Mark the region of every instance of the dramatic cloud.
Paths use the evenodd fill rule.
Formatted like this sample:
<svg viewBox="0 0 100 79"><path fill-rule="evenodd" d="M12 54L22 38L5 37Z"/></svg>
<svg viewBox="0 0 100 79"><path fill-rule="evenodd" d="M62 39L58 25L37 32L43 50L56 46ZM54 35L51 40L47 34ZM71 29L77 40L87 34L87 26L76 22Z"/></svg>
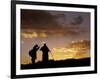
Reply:
<svg viewBox="0 0 100 79"><path fill-rule="evenodd" d="M60 36L67 35L76 35L80 34L80 33L83 29L84 33L86 31L85 29L86 23L84 24L85 26L80 25L80 26L79 28L79 24L85 23L83 21L83 17L87 18L85 19L90 18L86 16L88 16L88 13L83 13L83 14L79 12L74 12L74 14L71 13L73 12L56 11L52 11L36 10L26 10L22 9L21 12L21 29L22 27L21 31L24 32L25 32L25 34L22 36L26 36L25 35L28 30L29 33L27 33L28 38L29 37L33 35L33 33L31 32L33 32L37 33L38 37L40 33L47 35L62 35Z"/></svg>
<svg viewBox="0 0 100 79"><path fill-rule="evenodd" d="M48 12L47 11L37 10L21 10L21 22L22 20L21 24L21 28L24 29L53 29L51 28L55 29L58 28L59 29L60 28L61 29L60 25L55 21L55 17Z"/></svg>
<svg viewBox="0 0 100 79"><path fill-rule="evenodd" d="M75 18L74 19L71 23L73 25L77 25L82 23L83 21L83 20L82 16L78 16Z"/></svg>
<svg viewBox="0 0 100 79"><path fill-rule="evenodd" d="M67 48L69 51L69 52L73 53L74 51L75 55L74 53L74 58L78 59L79 58L90 57L90 41L86 40L82 40L78 41L72 41L72 43L70 43L67 47Z"/></svg>
<svg viewBox="0 0 100 79"><path fill-rule="evenodd" d="M71 48L73 48L77 50L89 50L90 48L90 41L86 40L81 40L79 41L71 41L73 42L66 47Z"/></svg>

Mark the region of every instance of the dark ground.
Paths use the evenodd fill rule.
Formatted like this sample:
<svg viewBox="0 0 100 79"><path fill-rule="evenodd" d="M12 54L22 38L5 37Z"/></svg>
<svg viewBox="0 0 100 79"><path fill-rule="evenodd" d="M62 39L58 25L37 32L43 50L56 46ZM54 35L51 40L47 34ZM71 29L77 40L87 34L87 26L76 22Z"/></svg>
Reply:
<svg viewBox="0 0 100 79"><path fill-rule="evenodd" d="M86 58L82 59L70 59L58 61L49 60L48 62L44 63L45 62L40 62L33 64L25 64L27 65L21 64L21 69L34 69L47 68L53 68L66 67L79 67L86 66L90 66L91 62L90 64L90 58Z"/></svg>

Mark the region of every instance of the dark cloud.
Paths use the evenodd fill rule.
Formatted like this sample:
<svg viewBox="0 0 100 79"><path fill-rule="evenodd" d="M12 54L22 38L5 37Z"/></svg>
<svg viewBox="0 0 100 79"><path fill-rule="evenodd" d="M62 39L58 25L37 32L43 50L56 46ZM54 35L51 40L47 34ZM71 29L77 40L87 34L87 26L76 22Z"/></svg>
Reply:
<svg viewBox="0 0 100 79"><path fill-rule="evenodd" d="M79 15L80 16L75 17L74 19L70 24L74 25L78 25L82 23L83 21L83 17Z"/></svg>
<svg viewBox="0 0 100 79"><path fill-rule="evenodd" d="M74 12L58 11L52 11L40 10L36 10L22 9L21 12L21 29L26 31L28 29L34 30L35 32L39 32L40 30L40 32L45 30L45 33L49 35L50 33L50 35L53 34L68 35L79 35L81 31L82 32L86 32L90 30L88 30L89 28L89 16L88 18L89 14L87 13L78 12ZM79 26L76 25L78 25L81 24L79 28ZM86 22L84 20L85 18Z"/></svg>
<svg viewBox="0 0 100 79"><path fill-rule="evenodd" d="M63 28L55 21L55 17L48 12L47 11L37 10L23 10L22 8L21 13L21 25L22 29L28 29L26 28L33 29L56 29L59 28L57 29L61 28L59 29Z"/></svg>

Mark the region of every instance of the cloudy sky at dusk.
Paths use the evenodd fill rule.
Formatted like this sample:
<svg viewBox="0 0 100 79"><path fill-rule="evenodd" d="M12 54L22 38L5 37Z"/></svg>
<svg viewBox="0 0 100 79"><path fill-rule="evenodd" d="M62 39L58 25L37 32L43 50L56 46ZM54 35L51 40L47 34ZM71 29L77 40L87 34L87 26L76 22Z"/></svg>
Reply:
<svg viewBox="0 0 100 79"><path fill-rule="evenodd" d="M68 59L72 58L76 59L81 58L90 57L90 13L86 12L76 12L62 11L58 11L34 10L22 9L21 12L21 64L26 64L31 63L31 59L28 54L30 49L36 44L42 46L42 42L46 42L47 46L50 48L51 52L49 54L49 59L60 60ZM42 61L42 52L38 51L37 54L37 58L36 62L41 61ZM53 54L53 58L52 56Z"/></svg>

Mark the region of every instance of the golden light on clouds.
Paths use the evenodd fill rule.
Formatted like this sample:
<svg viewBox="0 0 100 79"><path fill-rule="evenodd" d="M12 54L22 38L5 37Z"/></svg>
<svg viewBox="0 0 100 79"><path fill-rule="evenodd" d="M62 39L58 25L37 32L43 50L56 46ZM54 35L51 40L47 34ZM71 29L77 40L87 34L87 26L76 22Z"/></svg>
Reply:
<svg viewBox="0 0 100 79"><path fill-rule="evenodd" d="M53 55L54 59L55 60L59 60L72 59L74 56L75 52L69 52L69 49L65 48L53 48L50 53Z"/></svg>
<svg viewBox="0 0 100 79"><path fill-rule="evenodd" d="M47 37L47 34L42 32L43 33L31 32L22 32L21 35L22 37L27 38L35 38L40 37L44 38Z"/></svg>
<svg viewBox="0 0 100 79"><path fill-rule="evenodd" d="M90 57L90 41L86 40L82 40L78 41L74 41L73 43L73 41L66 46L68 47L55 47L50 49L51 51L49 53L49 60L59 61L60 60L74 59L78 59ZM40 51L37 52L37 57L36 62L42 61L42 52ZM25 58L20 61L23 62L25 64L29 63L32 61L30 59L26 59L26 57L22 57ZM27 55L28 57L28 54Z"/></svg>
<svg viewBox="0 0 100 79"><path fill-rule="evenodd" d="M39 36L42 37L47 37L47 34L45 33L40 33Z"/></svg>
<svg viewBox="0 0 100 79"><path fill-rule="evenodd" d="M53 48L52 51L55 52L67 52L67 49L65 48Z"/></svg>
<svg viewBox="0 0 100 79"><path fill-rule="evenodd" d="M38 37L38 34L36 32L30 33L23 32L21 33L22 37L27 38L31 38Z"/></svg>
<svg viewBox="0 0 100 79"><path fill-rule="evenodd" d="M81 51L82 50L89 50L90 48L90 41L86 40L82 40L78 41L72 41L72 43L70 43L67 47L67 48L71 48L72 49Z"/></svg>
<svg viewBox="0 0 100 79"><path fill-rule="evenodd" d="M74 41L74 42L72 41L72 43L68 44L68 46L66 48L54 48L52 50L53 53L55 53L55 57L58 57L58 58L54 58L58 60L61 60L61 59L70 59L70 58L73 58L73 59L86 58L86 57L90 57L90 41L87 40ZM60 55L58 56L58 55ZM59 59L60 58L60 59Z"/></svg>

